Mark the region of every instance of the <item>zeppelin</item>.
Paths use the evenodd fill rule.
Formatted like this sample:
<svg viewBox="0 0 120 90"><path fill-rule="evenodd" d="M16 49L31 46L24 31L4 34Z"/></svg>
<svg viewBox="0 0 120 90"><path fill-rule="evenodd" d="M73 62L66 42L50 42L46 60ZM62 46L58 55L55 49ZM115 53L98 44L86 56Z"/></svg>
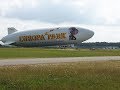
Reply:
<svg viewBox="0 0 120 90"><path fill-rule="evenodd" d="M26 47L31 47L48 46L61 45L74 44L78 44L91 38L94 34L94 32L90 30L78 27L65 27L53 28L37 29L31 30L21 31L17 31L15 28L11 27L12 28L8 28L8 35L2 38L1 40L4 44L4 45L8 46L9 45L19 46Z"/></svg>

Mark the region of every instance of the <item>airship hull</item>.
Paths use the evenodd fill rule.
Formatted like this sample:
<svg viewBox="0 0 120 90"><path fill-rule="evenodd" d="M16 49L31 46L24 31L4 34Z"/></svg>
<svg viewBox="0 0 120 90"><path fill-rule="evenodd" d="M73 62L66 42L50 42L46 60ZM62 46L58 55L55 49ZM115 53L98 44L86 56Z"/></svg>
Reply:
<svg viewBox="0 0 120 90"><path fill-rule="evenodd" d="M80 43L92 37L95 34L91 31L86 29L75 27L61 27L59 28L54 28L42 29L32 30L17 32L11 33L13 34L8 34L7 36L3 37L2 41L7 44L12 45L18 46L29 47L45 46L61 45L71 44L75 44Z"/></svg>

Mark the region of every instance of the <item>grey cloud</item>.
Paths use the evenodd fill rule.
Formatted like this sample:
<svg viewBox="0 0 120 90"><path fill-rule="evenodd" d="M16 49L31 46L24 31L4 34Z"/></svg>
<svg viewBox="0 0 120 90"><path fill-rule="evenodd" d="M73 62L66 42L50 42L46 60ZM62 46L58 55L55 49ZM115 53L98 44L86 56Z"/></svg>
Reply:
<svg viewBox="0 0 120 90"><path fill-rule="evenodd" d="M90 16L91 14L86 13L82 14L78 12L80 12L80 10L75 10L77 9L73 7L75 6L69 4L69 2L67 3L68 2L57 4L52 3L49 1L43 1L38 7L34 8L19 8L15 9L11 12L7 13L6 17L15 18L17 18L27 20L37 20L43 22L58 23L67 22L82 23L92 23L91 21L92 17Z"/></svg>
<svg viewBox="0 0 120 90"><path fill-rule="evenodd" d="M26 20L33 20L43 22L54 23L56 24L65 22L69 22L81 24L96 24L94 25L98 24L102 25L106 23L105 22L104 18L102 18L96 17L97 13L98 12L96 8L98 3L97 2L97 1L90 3L89 3L88 7L86 4L85 7L81 8L76 8L75 5L72 4L73 0L67 1L69 0L65 1L61 1L61 2L56 4L52 2L50 1L52 0L40 0L40 2L38 2L38 6L34 8L27 7L27 5L25 8L25 6L21 8L16 8L11 11L7 13L5 17L21 19ZM82 11L85 13L80 13Z"/></svg>

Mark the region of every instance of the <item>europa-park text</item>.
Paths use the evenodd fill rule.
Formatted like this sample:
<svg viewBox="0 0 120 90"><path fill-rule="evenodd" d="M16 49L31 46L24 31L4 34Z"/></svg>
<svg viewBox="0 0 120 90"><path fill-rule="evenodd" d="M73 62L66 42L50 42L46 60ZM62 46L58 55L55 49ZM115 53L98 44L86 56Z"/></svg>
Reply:
<svg viewBox="0 0 120 90"><path fill-rule="evenodd" d="M48 34L42 35L44 34L39 35L35 35L31 36L32 35L24 36L20 36L19 39L20 42L29 41L34 41L41 40L45 40L46 38L44 37L47 37L48 40L52 40L61 39L65 39L66 37L66 33L57 33L55 34Z"/></svg>

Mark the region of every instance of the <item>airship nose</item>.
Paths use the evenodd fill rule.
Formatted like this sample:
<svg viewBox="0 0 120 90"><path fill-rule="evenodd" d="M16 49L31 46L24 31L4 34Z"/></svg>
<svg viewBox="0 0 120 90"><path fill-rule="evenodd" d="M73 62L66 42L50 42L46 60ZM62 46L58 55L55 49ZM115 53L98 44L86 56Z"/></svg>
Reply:
<svg viewBox="0 0 120 90"><path fill-rule="evenodd" d="M91 38L94 34L94 32L88 29L80 29L80 33L79 36L80 34L79 38L80 36L80 41L85 41Z"/></svg>
<svg viewBox="0 0 120 90"><path fill-rule="evenodd" d="M87 33L90 39L94 34L94 32L90 30L87 30L88 33Z"/></svg>

